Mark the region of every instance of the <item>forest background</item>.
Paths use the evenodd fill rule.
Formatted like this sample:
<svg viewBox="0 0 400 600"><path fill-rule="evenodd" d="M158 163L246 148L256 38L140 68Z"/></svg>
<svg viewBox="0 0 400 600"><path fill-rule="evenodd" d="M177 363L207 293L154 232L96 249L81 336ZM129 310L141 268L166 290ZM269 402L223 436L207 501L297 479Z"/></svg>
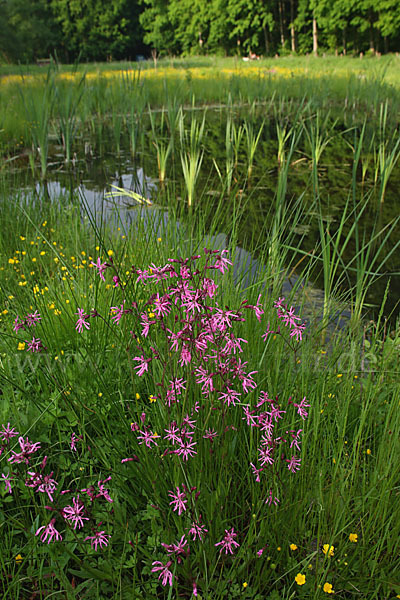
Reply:
<svg viewBox="0 0 400 600"><path fill-rule="evenodd" d="M62 62L129 59L134 60L140 57L200 54L245 55L252 53L265 56L284 55L291 52L352 54L396 52L400 50L400 3L396 0L170 0L108 0L107 4L101 0L0 0L0 62L32 62L52 55Z"/></svg>

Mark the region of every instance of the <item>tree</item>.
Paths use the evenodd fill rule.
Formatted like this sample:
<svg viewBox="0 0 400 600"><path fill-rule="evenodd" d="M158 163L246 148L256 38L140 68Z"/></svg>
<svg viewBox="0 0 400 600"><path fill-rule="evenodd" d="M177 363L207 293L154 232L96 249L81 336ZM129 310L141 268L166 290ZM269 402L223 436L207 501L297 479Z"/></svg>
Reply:
<svg viewBox="0 0 400 600"><path fill-rule="evenodd" d="M144 31L144 42L158 53L163 54L170 54L178 51L178 49L168 11L169 0L140 0L142 6L144 7L139 17L140 23Z"/></svg>
<svg viewBox="0 0 400 600"><path fill-rule="evenodd" d="M61 31L57 26L53 17L48 0L37 0L33 2L29 0L3 0L0 4L0 19L1 23L0 34L0 52L10 60L26 62L31 62L36 59L46 57L54 51L61 39Z"/></svg>
<svg viewBox="0 0 400 600"><path fill-rule="evenodd" d="M263 45L263 37L266 51L270 50L269 49L267 33L273 30L274 23L274 19L271 7L271 3L267 0L261 2L258 0L228 0L227 8L228 12L228 21L231 26L229 37L238 40L246 52L261 52Z"/></svg>
<svg viewBox="0 0 400 600"><path fill-rule="evenodd" d="M109 0L105 3L101 0L51 0L51 6L55 18L61 27L63 34L65 51L73 58L77 58L79 54L85 60L103 60L109 58L121 58L126 57L128 50L132 51L131 37L132 33L132 18L138 20L138 5L127 0Z"/></svg>

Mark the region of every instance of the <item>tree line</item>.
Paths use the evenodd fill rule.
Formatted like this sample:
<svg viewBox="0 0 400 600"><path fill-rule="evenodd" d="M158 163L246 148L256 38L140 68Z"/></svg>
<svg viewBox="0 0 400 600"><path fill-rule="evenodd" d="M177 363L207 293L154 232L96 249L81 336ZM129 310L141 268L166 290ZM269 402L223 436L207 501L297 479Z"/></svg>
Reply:
<svg viewBox="0 0 400 600"><path fill-rule="evenodd" d="M294 52L302 54L329 52L343 53L392 52L400 50L400 0L106 0L0 0L0 60L30 62L54 54L63 62L102 60L134 59L139 55L148 56L204 54L239 55L260 55L269 56Z"/></svg>

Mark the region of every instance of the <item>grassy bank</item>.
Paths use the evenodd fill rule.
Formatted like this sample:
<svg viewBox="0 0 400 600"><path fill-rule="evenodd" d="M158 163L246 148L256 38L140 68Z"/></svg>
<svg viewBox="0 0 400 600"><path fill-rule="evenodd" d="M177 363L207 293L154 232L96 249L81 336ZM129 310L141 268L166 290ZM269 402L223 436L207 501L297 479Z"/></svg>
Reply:
<svg viewBox="0 0 400 600"><path fill-rule="evenodd" d="M278 232L268 225L260 234L259 253L266 260L267 272L245 291L233 278L235 235L229 253L204 254L204 236L209 232L206 206L177 230L174 205L163 231L155 217L138 218L136 230L110 232L100 218L81 219L79 207L61 199L58 207L43 200L33 207L10 197L2 201L1 282L3 301L1 320L2 455L1 518L2 539L0 584L4 598L50 597L81 598L197 598L323 598L333 592L341 598L393 598L400 594L398 544L400 516L398 506L399 412L398 333L388 331L383 319L364 328L343 329L323 336L324 322L307 315L308 296L279 300L284 264L290 264L290 244L280 243L271 262L266 259ZM176 276L165 279L156 267L173 266ZM226 228L235 233L240 216L236 211ZM312 268L308 265L300 275L306 285ZM208 335L210 315L218 317ZM172 259L189 258L187 262L168 262Z"/></svg>
<svg viewBox="0 0 400 600"><path fill-rule="evenodd" d="M265 59L248 63L238 59L218 59L206 58L160 61L155 69L153 62L66 66L54 65L48 67L0 67L1 95L0 123L1 127L1 151L15 152L36 143L35 132L45 128L48 134L58 129L54 124L75 121L75 135L90 128L93 120L109 119L114 113L127 118L131 112L139 114L148 107L167 107L173 104L190 106L194 104L227 105L229 96L232 102L242 105L254 103L284 103L286 116L291 119L301 103L309 102L312 110L329 111L347 126L363 123L366 117L370 120L379 119L380 105L389 101L389 119L396 123L395 114L399 111L398 90L398 56L377 58L295 58Z"/></svg>

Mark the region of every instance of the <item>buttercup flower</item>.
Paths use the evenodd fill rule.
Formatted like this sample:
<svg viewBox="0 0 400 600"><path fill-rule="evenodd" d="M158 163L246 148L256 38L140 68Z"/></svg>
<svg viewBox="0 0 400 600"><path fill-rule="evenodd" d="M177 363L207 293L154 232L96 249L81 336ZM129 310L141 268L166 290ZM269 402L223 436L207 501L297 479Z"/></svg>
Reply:
<svg viewBox="0 0 400 600"><path fill-rule="evenodd" d="M326 593L330 594L334 594L333 585L327 582L326 582L323 587L323 591Z"/></svg>
<svg viewBox="0 0 400 600"><path fill-rule="evenodd" d="M334 555L334 546L330 546L329 544L324 544L322 548L323 553L328 556L331 557Z"/></svg>
<svg viewBox="0 0 400 600"><path fill-rule="evenodd" d="M349 537L349 541L354 543L358 542L358 534L354 533L350 533Z"/></svg>
<svg viewBox="0 0 400 600"><path fill-rule="evenodd" d="M295 582L300 586L305 584L306 580L306 578L304 574L298 573L295 578Z"/></svg>

